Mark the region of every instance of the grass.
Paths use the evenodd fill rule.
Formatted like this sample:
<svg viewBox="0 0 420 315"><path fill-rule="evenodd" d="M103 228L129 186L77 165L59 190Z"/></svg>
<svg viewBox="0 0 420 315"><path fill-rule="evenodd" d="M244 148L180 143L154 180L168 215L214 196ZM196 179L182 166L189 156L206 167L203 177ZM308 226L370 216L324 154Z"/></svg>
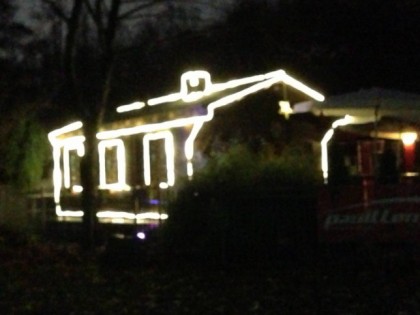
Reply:
<svg viewBox="0 0 420 315"><path fill-rule="evenodd" d="M176 261L167 256L160 256L154 260L141 246L134 250L109 251L87 254L75 243L61 243L29 240L16 234L0 232L0 314L7 314L399 314L420 314L420 272L415 248L378 247L322 250L310 258L297 260L284 257L276 263L210 265L203 262Z"/></svg>

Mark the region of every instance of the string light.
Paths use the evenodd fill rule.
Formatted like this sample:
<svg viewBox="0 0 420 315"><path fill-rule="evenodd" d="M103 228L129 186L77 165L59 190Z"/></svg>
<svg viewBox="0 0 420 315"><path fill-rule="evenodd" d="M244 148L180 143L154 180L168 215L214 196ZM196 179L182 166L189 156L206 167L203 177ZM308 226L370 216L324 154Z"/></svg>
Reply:
<svg viewBox="0 0 420 315"><path fill-rule="evenodd" d="M175 160L175 154L174 141L173 134L169 131L164 131L150 134L146 134L143 139L144 176L145 185L150 186L151 184L151 162L150 145L150 141L159 140L163 139L165 144L166 166L166 174L167 180L166 184L169 186L173 186L175 181L175 166L174 168Z"/></svg>
<svg viewBox="0 0 420 315"><path fill-rule="evenodd" d="M100 182L99 187L101 189L109 189L115 191L131 190L130 188L126 183L126 164L125 149L124 142L120 139L113 139L109 140L100 141L98 145L99 157L99 170L100 175L99 182ZM106 157L106 150L114 147L116 148L116 154L115 158L117 162L117 182L113 183L107 183Z"/></svg>
<svg viewBox="0 0 420 315"><path fill-rule="evenodd" d="M124 105L120 105L122 106L117 107L116 111L119 113L122 113L131 111L135 110L139 110L146 106L147 105L143 102L135 102L130 104Z"/></svg>
<svg viewBox="0 0 420 315"><path fill-rule="evenodd" d="M336 128L350 124L363 124L375 121L376 117L358 117L347 115L342 118L336 120L332 123L331 127L325 134L321 142L321 168L323 176L324 184L328 182L329 171L328 150L328 144L334 135L334 131Z"/></svg>

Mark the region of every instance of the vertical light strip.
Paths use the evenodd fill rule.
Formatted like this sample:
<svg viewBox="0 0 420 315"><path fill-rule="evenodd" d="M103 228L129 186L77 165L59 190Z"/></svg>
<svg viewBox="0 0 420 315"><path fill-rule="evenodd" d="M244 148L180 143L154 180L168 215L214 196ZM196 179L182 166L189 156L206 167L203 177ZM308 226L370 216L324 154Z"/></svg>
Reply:
<svg viewBox="0 0 420 315"><path fill-rule="evenodd" d="M64 182L64 187L66 188L70 188L70 176L71 178L70 169L70 159L69 155L70 155L69 151L73 149L65 146L63 149L63 164Z"/></svg>
<svg viewBox="0 0 420 315"><path fill-rule="evenodd" d="M193 171L194 173L192 159L194 155L194 143L196 138L204 123L204 120L199 121L198 119L193 125L193 127L189 136L185 142L185 145L184 150L187 161L187 175L190 179L193 175Z"/></svg>
<svg viewBox="0 0 420 315"><path fill-rule="evenodd" d="M330 128L326 133L321 141L321 167L323 175L325 185L328 181L328 175L329 170L328 159L328 143L331 139L334 133L334 129Z"/></svg>
<svg viewBox="0 0 420 315"><path fill-rule="evenodd" d="M173 134L170 132L168 130L165 136L165 152L166 156L167 176L167 183L169 186L173 186L175 182L175 150Z"/></svg>
<svg viewBox="0 0 420 315"><path fill-rule="evenodd" d="M54 144L53 147L53 176L54 196L54 200L56 204L59 204L60 200L60 196L62 181L62 172L60 166L61 153L61 149L59 145Z"/></svg>
<svg viewBox="0 0 420 315"><path fill-rule="evenodd" d="M197 120L194 124L190 134L186 141L185 140L185 145L184 149L185 155L188 161L192 159L194 155L194 143L196 138L204 123L204 120L198 120L197 118Z"/></svg>
<svg viewBox="0 0 420 315"><path fill-rule="evenodd" d="M150 156L150 139L149 139L152 134L146 134L143 139L143 158L144 178L144 182L146 186L150 186L151 182L151 176L150 163L151 165Z"/></svg>
<svg viewBox="0 0 420 315"><path fill-rule="evenodd" d="M187 161L187 175L189 179L191 179L194 173L194 170L192 161Z"/></svg>

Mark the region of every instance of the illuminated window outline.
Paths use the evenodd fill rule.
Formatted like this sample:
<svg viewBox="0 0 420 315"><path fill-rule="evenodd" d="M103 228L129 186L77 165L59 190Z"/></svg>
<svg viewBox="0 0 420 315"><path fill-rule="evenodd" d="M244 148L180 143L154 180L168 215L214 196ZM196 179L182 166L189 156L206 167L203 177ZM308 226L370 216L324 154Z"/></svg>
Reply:
<svg viewBox="0 0 420 315"><path fill-rule="evenodd" d="M72 186L71 179L71 171L72 173L70 162L70 152L72 151L76 151L77 156L82 157L84 156L85 152L83 142L74 142L70 144L63 147L63 171L64 187L68 189L68 188L72 188L73 191L79 191L81 186L77 184L73 185Z"/></svg>
<svg viewBox="0 0 420 315"><path fill-rule="evenodd" d="M119 139L112 139L100 141L98 145L99 159L99 189L107 189L115 191L120 191L129 190L129 187L126 183L126 159L125 146L123 140ZM107 183L106 156L106 149L111 147L116 147L117 171L117 182L111 183Z"/></svg>
<svg viewBox="0 0 420 315"><path fill-rule="evenodd" d="M80 128L81 123L77 122L56 130L48 134L51 143L53 147L53 175L54 197L55 204L59 204L60 198L60 194L63 182L70 182L69 171L65 175L63 170L62 172L61 165L62 151L64 151L64 148L78 148L78 150L82 155L81 147L83 147L83 143L85 140L85 136L76 136L61 140L57 139L63 133L76 130ZM71 188L73 192L79 192L83 189L80 185L76 185ZM69 169L69 166L65 166L66 162L65 164L63 160L63 168Z"/></svg>
<svg viewBox="0 0 420 315"><path fill-rule="evenodd" d="M164 185L173 186L175 182L175 157L174 138L172 132L168 131L164 131L148 134L143 137L143 152L144 174L144 181L146 186L151 186L151 166L150 145L150 141L161 140L163 139L165 142L165 151L167 174L166 173L167 181L159 183L159 186Z"/></svg>

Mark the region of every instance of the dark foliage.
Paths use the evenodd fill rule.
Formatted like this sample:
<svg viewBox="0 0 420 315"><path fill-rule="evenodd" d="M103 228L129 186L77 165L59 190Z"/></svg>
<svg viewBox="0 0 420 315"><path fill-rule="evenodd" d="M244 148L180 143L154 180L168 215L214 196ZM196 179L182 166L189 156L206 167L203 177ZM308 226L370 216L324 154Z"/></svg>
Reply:
<svg viewBox="0 0 420 315"><path fill-rule="evenodd" d="M308 245L312 245L315 240L315 190L317 179L313 163L297 149L285 151L281 158L268 158L253 152L242 145L235 145L227 152L214 157L204 169L182 187L178 193L176 199L169 207L169 220L163 227L163 245L175 255L215 262L236 261L263 261L278 259L282 249L291 248L298 250Z"/></svg>
<svg viewBox="0 0 420 315"><path fill-rule="evenodd" d="M78 245L70 243L63 244L34 241L0 228L0 313L5 314L178 314L186 315L207 314L372 314L417 314L420 306L420 294L418 287L420 276L418 265L420 256L417 247L398 247L388 248L372 247L341 247L341 250L320 251L318 258L307 265L296 264L286 254L274 265L263 264L248 266L234 264L225 268L208 268L200 264L181 265L177 260L166 260L154 265L132 264L128 268L123 259L129 258L140 263L147 253L138 251L130 257L118 256L120 263L110 265L103 263L98 255L86 255Z"/></svg>

